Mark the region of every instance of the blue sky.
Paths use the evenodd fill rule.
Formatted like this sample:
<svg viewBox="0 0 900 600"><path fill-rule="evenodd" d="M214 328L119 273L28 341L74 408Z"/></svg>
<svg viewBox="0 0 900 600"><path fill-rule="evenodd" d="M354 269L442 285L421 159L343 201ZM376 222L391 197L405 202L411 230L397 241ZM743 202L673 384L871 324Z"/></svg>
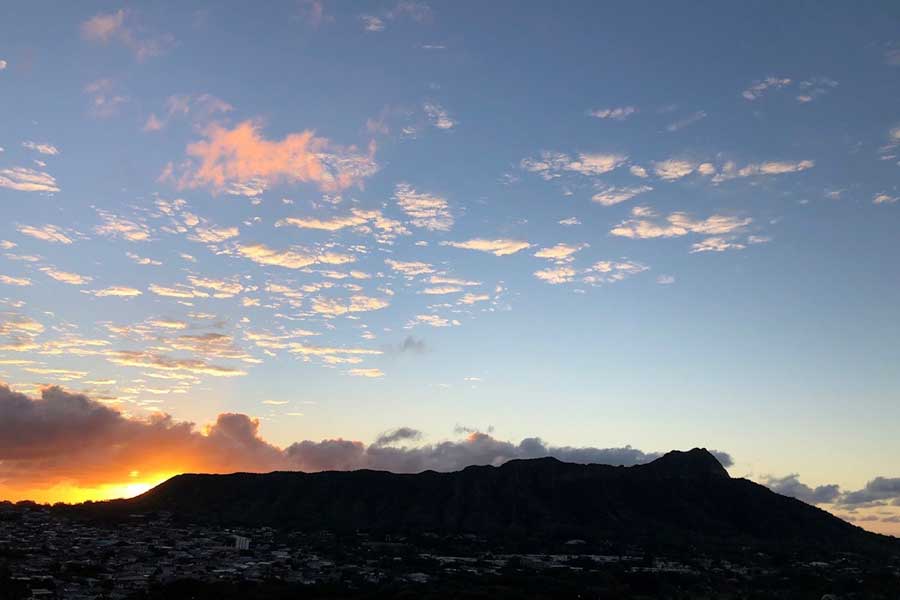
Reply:
<svg viewBox="0 0 900 600"><path fill-rule="evenodd" d="M899 476L897 339L900 130L900 16L894 3L737 4L579 3L373 3L288 2L249 6L29 2L7 4L0 28L0 198L2 219L0 379L36 400L46 385L59 385L138 421L160 411L201 428L224 412L257 418L259 437L280 448L299 440L343 439L367 442L402 425L421 431L415 443L429 445L475 430L506 441L538 436L558 446L636 447L649 452L702 445L732 454L732 473L773 484L797 472L808 484L865 490L868 481ZM836 506L838 514L887 531L896 515L887 496L866 507Z"/></svg>

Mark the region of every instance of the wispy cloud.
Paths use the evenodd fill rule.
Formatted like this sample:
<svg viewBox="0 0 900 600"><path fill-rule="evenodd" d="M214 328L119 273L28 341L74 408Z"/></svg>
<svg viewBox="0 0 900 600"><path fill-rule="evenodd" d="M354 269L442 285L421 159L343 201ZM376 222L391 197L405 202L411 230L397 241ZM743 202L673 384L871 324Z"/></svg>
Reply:
<svg viewBox="0 0 900 600"><path fill-rule="evenodd" d="M713 215L705 219L697 220L682 212L675 212L662 219L651 220L643 218L630 219L622 222L610 231L611 235L635 239L647 239L677 237L691 234L722 235L740 230L752 222L752 218L748 217L744 218L722 215ZM632 213L643 216L654 216L652 213L648 215L646 210L638 210Z"/></svg>
<svg viewBox="0 0 900 600"><path fill-rule="evenodd" d="M47 224L48 225L37 226L19 225L17 228L20 233L46 242L66 244L72 244L73 240L63 229L55 225Z"/></svg>
<svg viewBox="0 0 900 600"><path fill-rule="evenodd" d="M710 237L692 245L690 253L711 252L722 252L728 250L738 250L746 248L745 244L734 241L727 238L719 237Z"/></svg>
<svg viewBox="0 0 900 600"><path fill-rule="evenodd" d="M84 91L90 98L91 102L89 110L90 114L97 118L108 118L118 115L121 107L130 101L129 97L118 91L117 86L109 79L100 79L90 83L84 87Z"/></svg>
<svg viewBox="0 0 900 600"><path fill-rule="evenodd" d="M539 270L534 272L534 277L551 284L561 284L570 282L574 280L577 274L576 270L567 266L560 266Z"/></svg>
<svg viewBox="0 0 900 600"><path fill-rule="evenodd" d="M524 170L535 173L547 180L558 178L565 172L576 173L587 176L601 175L610 172L626 163L628 156L611 153L581 153L575 158L563 153L545 151L537 158L527 158L522 160L520 165Z"/></svg>
<svg viewBox="0 0 900 600"><path fill-rule="evenodd" d="M601 119L606 119L619 121L623 121L639 111L635 106L621 106L623 107L603 108L590 110L588 114L593 117Z"/></svg>
<svg viewBox="0 0 900 600"><path fill-rule="evenodd" d="M217 116L229 113L235 109L232 105L217 97L210 94L182 94L169 96L165 103L165 109L160 117L155 113L151 113L147 118L142 129L145 132L156 132L165 128L174 118L188 118L195 126L202 127L208 126L211 121Z"/></svg>
<svg viewBox="0 0 900 600"><path fill-rule="evenodd" d="M117 238L132 242L143 242L150 239L150 233L149 228L145 225L119 216L107 211L99 210L98 214L103 223L94 228L95 233L106 237Z"/></svg>
<svg viewBox="0 0 900 600"><path fill-rule="evenodd" d="M779 89L792 84L791 78L784 78L769 76L764 79L755 81L746 89L742 92L742 96L747 100L754 101L760 98L771 89Z"/></svg>
<svg viewBox="0 0 900 600"><path fill-rule="evenodd" d="M292 226L304 229L312 229L333 232L348 228L352 228L355 232L363 234L374 233L377 241L381 243L392 243L395 238L400 235L407 235L411 232L399 221L384 216L381 211L375 210L352 209L351 214L324 219L313 217L287 217L276 222L275 227Z"/></svg>
<svg viewBox="0 0 900 600"><path fill-rule="evenodd" d="M218 377L230 377L243 376L248 373L241 369L219 365L211 364L205 361L197 359L190 359L174 358L164 355L146 351L113 351L106 354L106 359L110 362L120 365L162 371L187 372L199 375L208 375Z"/></svg>
<svg viewBox="0 0 900 600"><path fill-rule="evenodd" d="M145 28L139 23L134 12L123 9L114 12L106 13L99 13L81 24L82 37L88 41L104 44L114 41L123 45L133 52L138 60L143 60L161 54L174 45L174 39L170 34L154 35L147 33Z"/></svg>
<svg viewBox="0 0 900 600"><path fill-rule="evenodd" d="M313 299L311 307L313 311L317 313L336 316L350 313L363 312L378 310L388 307L390 303L387 299L371 297L362 295L356 295L346 299L338 299L319 297Z"/></svg>
<svg viewBox="0 0 900 600"><path fill-rule="evenodd" d="M384 373L380 369L376 368L354 368L347 371L351 376L359 377L372 378L379 378L384 377Z"/></svg>
<svg viewBox="0 0 900 600"><path fill-rule="evenodd" d="M22 277L16 277L5 275L0 275L0 283L13 286L24 287L32 285L32 281L30 279Z"/></svg>
<svg viewBox="0 0 900 600"><path fill-rule="evenodd" d="M54 177L48 173L24 167L11 167L13 168L0 169L0 187L21 191L32 192L59 192L60 190Z"/></svg>
<svg viewBox="0 0 900 600"><path fill-rule="evenodd" d="M442 130L449 130L454 128L458 123L452 118L447 110L441 106L435 103L426 103L422 106L426 116L431 124L435 127Z"/></svg>
<svg viewBox="0 0 900 600"><path fill-rule="evenodd" d="M652 186L644 185L623 187L610 186L599 191L592 196L592 200L604 206L612 206L630 200L636 196L653 190Z"/></svg>
<svg viewBox="0 0 900 600"><path fill-rule="evenodd" d="M53 279L67 284L80 286L92 281L92 277L80 275L76 273L59 270L52 267L44 267L40 270Z"/></svg>
<svg viewBox="0 0 900 600"><path fill-rule="evenodd" d="M142 291L126 286L113 286L105 288L91 291L90 293L98 297L133 297L142 295Z"/></svg>
<svg viewBox="0 0 900 600"><path fill-rule="evenodd" d="M615 283L637 274L641 273L650 269L646 265L636 262L628 260L622 260L612 261L605 260L595 262L588 270L582 281L589 284L595 285Z"/></svg>
<svg viewBox="0 0 900 600"><path fill-rule="evenodd" d="M665 180L676 180L687 176L694 172L698 165L692 161L681 159L668 159L663 161L655 162L653 164L654 171L656 175Z"/></svg>
<svg viewBox="0 0 900 600"><path fill-rule="evenodd" d="M395 186L394 197L400 207L411 219L411 223L415 226L429 230L444 231L450 230L454 223L454 219L449 209L446 199L431 194L419 192L408 183L400 183Z"/></svg>
<svg viewBox="0 0 900 600"><path fill-rule="evenodd" d="M51 144L43 143L39 143L31 141L25 141L21 145L27 149L32 150L44 155L54 156L59 154L58 148Z"/></svg>
<svg viewBox="0 0 900 600"><path fill-rule="evenodd" d="M518 240L508 239L488 239L477 238L461 242L446 241L441 244L456 248L466 249L492 253L497 256L509 255L531 247L530 243Z"/></svg>
<svg viewBox="0 0 900 600"><path fill-rule="evenodd" d="M678 120L668 125L665 129L669 132L676 132L696 123L705 118L708 114L704 111L697 111L697 112Z"/></svg>
<svg viewBox="0 0 900 600"><path fill-rule="evenodd" d="M551 247L547 247L537 251L534 255L535 257L547 259L559 262L565 262L571 259L574 254L587 247L587 244L574 245L564 243L560 243Z"/></svg>
<svg viewBox="0 0 900 600"><path fill-rule="evenodd" d="M796 97L797 101L803 103L811 102L829 92L833 89L838 86L838 82L826 77L815 77L808 80L803 81L799 83L800 92Z"/></svg>
<svg viewBox="0 0 900 600"><path fill-rule="evenodd" d="M370 32L382 32L385 28L385 23L383 19L377 16L369 15L361 15L360 20L362 21L364 30Z"/></svg>
<svg viewBox="0 0 900 600"><path fill-rule="evenodd" d="M385 263L393 270L402 274L407 277L411 278L420 275L430 274L434 272L434 268L431 264L419 261L400 261L392 259L385 259Z"/></svg>
<svg viewBox="0 0 900 600"><path fill-rule="evenodd" d="M709 170L701 174L713 176L712 181L718 183L736 178L777 175L795 173L811 169L816 165L814 160L802 160L800 161L768 161L760 163L751 163L739 168L734 162L727 162L717 170L709 164Z"/></svg>
<svg viewBox="0 0 900 600"><path fill-rule="evenodd" d="M259 264L274 266L279 266L291 269L300 269L317 263L328 264L345 264L355 261L355 256L334 252L325 252L313 253L303 249L295 248L284 250L273 249L262 244L238 244L236 249L240 255Z"/></svg>

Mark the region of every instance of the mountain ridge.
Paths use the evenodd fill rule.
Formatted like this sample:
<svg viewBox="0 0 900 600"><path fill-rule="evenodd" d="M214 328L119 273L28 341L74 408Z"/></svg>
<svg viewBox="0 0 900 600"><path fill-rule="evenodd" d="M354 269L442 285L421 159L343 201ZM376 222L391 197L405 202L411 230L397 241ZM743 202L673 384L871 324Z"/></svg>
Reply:
<svg viewBox="0 0 900 600"><path fill-rule="evenodd" d="M376 470L304 472L238 473L226 475L180 474L134 499L105 503L106 510L136 512L167 511L182 520L303 530L362 531L391 533L432 532L440 534L474 534L493 540L523 539L540 540L582 539L684 545L779 545L816 546L849 551L866 550L882 546L900 549L899 541L865 531L815 507L779 494L749 480L731 477L718 460L705 449L697 448L684 452L674 451L646 464L630 466L567 463L551 457L512 460L498 466L474 465L455 472L424 471L416 474L399 474Z"/></svg>

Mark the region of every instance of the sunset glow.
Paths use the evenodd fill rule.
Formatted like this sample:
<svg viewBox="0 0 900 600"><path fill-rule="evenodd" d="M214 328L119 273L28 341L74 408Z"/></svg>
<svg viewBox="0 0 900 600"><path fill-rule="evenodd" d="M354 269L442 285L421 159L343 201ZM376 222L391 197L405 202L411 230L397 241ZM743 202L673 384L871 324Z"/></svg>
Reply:
<svg viewBox="0 0 900 600"><path fill-rule="evenodd" d="M137 496L180 472L209 473L375 469L406 473L552 456L575 463L646 464L672 449L708 448L734 478L744 477L870 530L900 535L900 38L895 12L879 5L786 3L769 12L750 2L727 10L701 3L357 2L297 1L279 3L198 3L12 2L0 26L0 500L72 503Z"/></svg>

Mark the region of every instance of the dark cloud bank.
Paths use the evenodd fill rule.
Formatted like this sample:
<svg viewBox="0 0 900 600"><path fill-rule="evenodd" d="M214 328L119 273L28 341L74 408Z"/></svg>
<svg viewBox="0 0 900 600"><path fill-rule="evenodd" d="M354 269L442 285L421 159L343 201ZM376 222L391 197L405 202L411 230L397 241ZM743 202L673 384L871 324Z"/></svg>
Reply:
<svg viewBox="0 0 900 600"><path fill-rule="evenodd" d="M534 436L515 443L497 439L488 433L473 431L461 439L421 445L421 432L405 426L382 434L371 444L346 439L303 440L281 449L260 438L258 421L244 414L224 413L201 432L193 423L175 421L170 415L158 415L145 419L130 418L114 408L57 387L46 387L39 398L31 398L0 384L0 485L26 490L64 482L84 487L126 479L131 472L205 471L210 472L265 471L284 469L310 471L370 468L397 472L452 471L471 465L500 464L512 459L552 456L568 462L613 464L627 466L649 462L661 455L630 447L610 448L553 446ZM716 453L726 467L733 463L727 452Z"/></svg>
<svg viewBox="0 0 900 600"><path fill-rule="evenodd" d="M893 506L900 506L900 477L877 477L868 482L862 489L853 491L842 491L838 484L821 485L814 488L801 482L797 474L791 474L783 478L768 477L762 482L777 493L794 497L810 504L829 504L852 515L858 509ZM862 521L880 520L884 522L900 522L900 515L892 515L880 518L874 515L869 515L854 520Z"/></svg>
<svg viewBox="0 0 900 600"><path fill-rule="evenodd" d="M258 421L244 414L224 413L201 431L192 423L178 421L163 413L144 419L131 418L116 409L79 394L68 392L58 387L46 387L39 398L31 398L0 384L0 488L27 489L50 486L63 482L83 487L126 480L131 472L158 473L177 471L214 472L291 470L313 471L369 468L396 472L453 471L472 465L499 465L509 460L552 456L567 462L632 466L652 461L662 455L628 446L613 448L554 446L537 437L526 438L517 443L497 439L490 433L465 429L461 439L422 445L422 433L407 426L383 433L371 444L346 439L304 440L280 449L260 437ZM860 490L843 492L837 484L809 487L795 473L782 478L768 477L763 482L774 491L814 504L830 504L847 511L877 506L900 505L900 478L876 477ZM724 466L732 466L733 460L726 452L712 451Z"/></svg>

